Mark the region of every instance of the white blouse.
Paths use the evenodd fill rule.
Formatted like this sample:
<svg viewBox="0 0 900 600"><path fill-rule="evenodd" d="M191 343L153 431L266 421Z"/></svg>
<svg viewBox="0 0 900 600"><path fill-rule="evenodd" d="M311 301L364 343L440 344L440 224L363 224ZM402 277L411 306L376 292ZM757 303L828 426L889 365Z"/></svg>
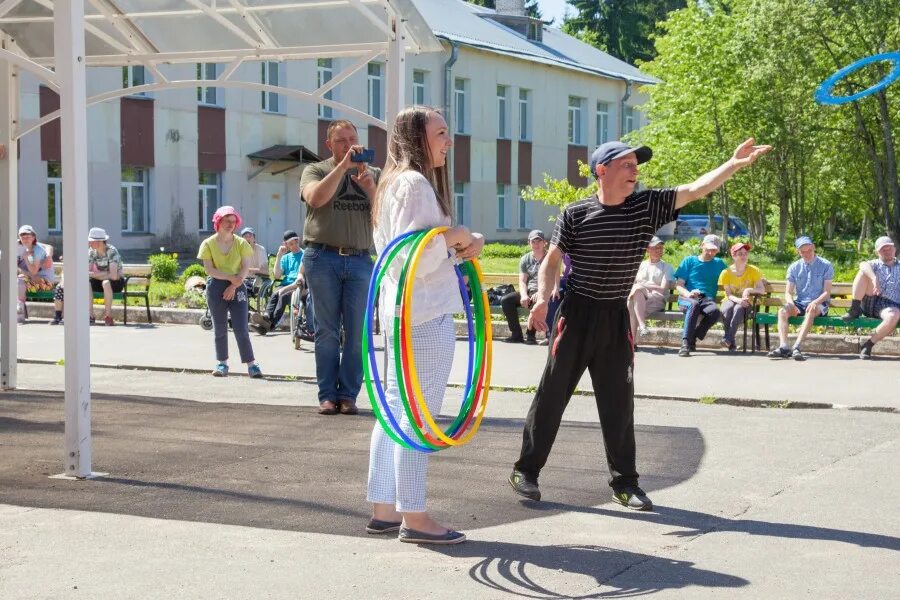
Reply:
<svg viewBox="0 0 900 600"><path fill-rule="evenodd" d="M378 254L396 237L406 232L451 225L451 217L443 215L430 182L420 172L409 170L399 174L381 196L378 209L377 220L373 236ZM448 248L443 235L437 235L431 239L422 253L415 274L412 315L413 324L418 325L446 314L459 313L464 311L454 266L455 251ZM399 276L409 251L405 249L398 253L383 280L379 305L383 326L389 327L393 320Z"/></svg>

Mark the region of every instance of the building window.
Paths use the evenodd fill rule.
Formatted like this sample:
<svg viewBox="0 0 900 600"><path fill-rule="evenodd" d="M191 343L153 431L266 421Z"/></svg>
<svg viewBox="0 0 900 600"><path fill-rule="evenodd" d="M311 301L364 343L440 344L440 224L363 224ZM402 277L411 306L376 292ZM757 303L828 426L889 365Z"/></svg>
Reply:
<svg viewBox="0 0 900 600"><path fill-rule="evenodd" d="M52 162L48 162L47 171L47 184L48 194L47 198L48 220L48 230L52 232L62 232L62 190L61 167L60 163Z"/></svg>
<svg viewBox="0 0 900 600"><path fill-rule="evenodd" d="M281 65L275 61L266 61L261 63L261 83L265 85L276 86L281 86L281 74L280 69ZM273 113L282 113L284 110L283 103L280 95L274 92L263 91L261 94L261 107L263 111Z"/></svg>
<svg viewBox="0 0 900 600"><path fill-rule="evenodd" d="M602 102L597 102L596 115L596 127L597 145L610 141L609 130L609 104Z"/></svg>
<svg viewBox="0 0 900 600"><path fill-rule="evenodd" d="M413 70L413 104L418 105L426 105L427 100L426 97L426 72L419 70Z"/></svg>
<svg viewBox="0 0 900 600"><path fill-rule="evenodd" d="M148 172L146 168L130 167L123 167L121 179L121 226L122 232L148 232L148 203L147 182Z"/></svg>
<svg viewBox="0 0 900 600"><path fill-rule="evenodd" d="M197 87L197 99L200 104L215 106L221 106L221 95L216 87ZM196 68L197 80L216 80L219 74L219 65L215 63L197 63Z"/></svg>
<svg viewBox="0 0 900 600"><path fill-rule="evenodd" d="M530 109L530 91L525 89L519 89L519 140L526 141L531 139L530 126L531 128Z"/></svg>
<svg viewBox="0 0 900 600"><path fill-rule="evenodd" d="M128 88L140 86L151 83L150 82L146 75L145 67L142 65L128 65L122 67L123 88ZM133 95L142 96L147 95L147 92L138 92Z"/></svg>
<svg viewBox="0 0 900 600"><path fill-rule="evenodd" d="M317 59L317 88L323 86L333 78L334 73L333 58ZM334 118L334 111L332 107L321 104L318 104L318 117L322 119L326 119L330 120ZM324 99L333 100L333 90L330 90L324 94Z"/></svg>
<svg viewBox="0 0 900 600"><path fill-rule="evenodd" d="M499 85L497 87L497 104L498 126L498 138L502 139L506 139L509 137L507 124L508 120L508 111L507 86Z"/></svg>
<svg viewBox="0 0 900 600"><path fill-rule="evenodd" d="M502 184L497 184L497 193L498 229L507 229L506 193L506 185Z"/></svg>
<svg viewBox="0 0 900 600"><path fill-rule="evenodd" d="M518 204L518 229L528 229L527 207L527 203L522 194L524 187L520 187L519 191Z"/></svg>
<svg viewBox="0 0 900 600"><path fill-rule="evenodd" d="M624 114L623 133L628 133L636 129L636 123L634 111L633 107L627 106L624 109Z"/></svg>
<svg viewBox="0 0 900 600"><path fill-rule="evenodd" d="M384 119L384 88L383 81L384 65L381 63L368 63L368 114L379 119Z"/></svg>
<svg viewBox="0 0 900 600"><path fill-rule="evenodd" d="M583 127L583 121L582 117L583 109L583 99L578 97L570 96L568 104L568 143L576 145L584 145L583 135L582 131Z"/></svg>
<svg viewBox="0 0 900 600"><path fill-rule="evenodd" d="M462 134L467 133L468 125L466 117L467 110L466 97L466 80L457 78L454 83L455 115L454 113L455 127L454 132Z"/></svg>
<svg viewBox="0 0 900 600"><path fill-rule="evenodd" d="M458 225L466 225L468 216L466 212L466 184L458 182L454 184L454 198L455 220Z"/></svg>
<svg viewBox="0 0 900 600"><path fill-rule="evenodd" d="M199 227L201 231L213 231L212 220L213 213L219 208L222 196L221 191L221 174L213 172L206 172L200 171L199 176L198 199L198 217Z"/></svg>

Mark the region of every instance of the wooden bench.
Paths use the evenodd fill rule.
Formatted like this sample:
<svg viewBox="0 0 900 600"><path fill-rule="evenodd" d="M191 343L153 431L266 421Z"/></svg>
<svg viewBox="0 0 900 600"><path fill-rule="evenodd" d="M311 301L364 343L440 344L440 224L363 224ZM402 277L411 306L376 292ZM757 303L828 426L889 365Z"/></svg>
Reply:
<svg viewBox="0 0 900 600"><path fill-rule="evenodd" d="M838 309L843 314L850 307L852 300L852 284L848 283L833 282L828 316L816 317L813 322L814 326L834 328L861 329L874 329L881 323L881 319L865 317L860 317L849 322L845 322L841 317L831 314L834 309ZM758 343L760 326L764 327L765 347L766 351L770 349L770 325L777 325L778 319L778 309L782 307L784 303L783 297L786 289L786 281L766 282L766 295L757 299L754 317L754 352ZM792 325L801 325L805 319L801 316L788 318L788 323ZM781 297L774 297L777 293Z"/></svg>
<svg viewBox="0 0 900 600"><path fill-rule="evenodd" d="M152 319L149 302L149 292L151 284L151 268L149 264L124 264L123 268L124 286L122 291L113 294L113 299L123 301L123 324L127 325L128 303L129 298L143 299L147 316L147 322L152 324ZM26 292L26 301L52 302L54 298L54 291ZM58 279L62 274L62 263L55 261L54 267ZM93 296L96 300L104 297L102 292L95 292Z"/></svg>

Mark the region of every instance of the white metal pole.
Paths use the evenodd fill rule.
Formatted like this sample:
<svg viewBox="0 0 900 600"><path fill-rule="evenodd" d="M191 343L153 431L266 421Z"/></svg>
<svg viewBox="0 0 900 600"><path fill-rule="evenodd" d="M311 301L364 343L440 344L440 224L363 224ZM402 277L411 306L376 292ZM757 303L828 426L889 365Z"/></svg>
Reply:
<svg viewBox="0 0 900 600"><path fill-rule="evenodd" d="M54 4L54 40L56 72L60 85L62 180L64 239L63 243L65 296L64 314L65 330L65 476L82 478L91 476L91 449L90 336L88 316L90 297L87 257L88 207L87 188L87 146L84 13L83 0L57 0Z"/></svg>
<svg viewBox="0 0 900 600"><path fill-rule="evenodd" d="M393 39L389 40L387 55L386 120L388 135L393 129L395 119L405 104L405 86L406 74L405 53L406 33L405 24L399 16L390 16Z"/></svg>
<svg viewBox="0 0 900 600"><path fill-rule="evenodd" d="M5 146L6 158L0 161L0 223L5 223L0 234L0 286L2 290L0 298L0 369L0 389L7 390L15 389L17 385L17 281L16 258L18 182L18 160L17 143L13 138L14 126L18 118L18 107L19 79L16 67L5 61L0 61L0 81L7 84L5 93L0 92L0 143ZM0 45L6 49L10 40L5 37Z"/></svg>

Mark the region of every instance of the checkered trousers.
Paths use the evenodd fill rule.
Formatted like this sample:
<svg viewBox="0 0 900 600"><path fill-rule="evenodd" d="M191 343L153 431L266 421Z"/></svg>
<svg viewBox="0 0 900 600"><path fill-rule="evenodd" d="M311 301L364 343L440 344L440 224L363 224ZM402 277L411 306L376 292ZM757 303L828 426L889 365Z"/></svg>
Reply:
<svg viewBox="0 0 900 600"><path fill-rule="evenodd" d="M395 504L398 512L425 512L426 496L428 454L403 448L388 437L376 421L371 440L367 500L374 503ZM412 327L413 352L420 384L429 410L435 417L439 414L443 401L455 350L455 331L452 315L445 315ZM418 440L402 407L394 366L393 337L387 337L385 342L387 349L387 384L385 390L387 401L401 428L412 440Z"/></svg>

